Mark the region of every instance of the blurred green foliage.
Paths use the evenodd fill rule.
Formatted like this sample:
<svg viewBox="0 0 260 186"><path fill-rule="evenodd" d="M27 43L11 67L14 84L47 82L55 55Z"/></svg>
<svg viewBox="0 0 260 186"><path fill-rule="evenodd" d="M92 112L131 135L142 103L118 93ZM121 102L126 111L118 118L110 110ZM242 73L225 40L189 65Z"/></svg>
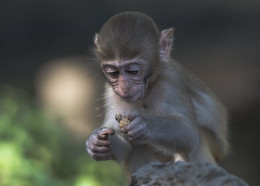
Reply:
<svg viewBox="0 0 260 186"><path fill-rule="evenodd" d="M90 159L85 150L85 144L81 144L76 140L59 124L45 117L43 112L36 106L35 101L24 92L8 88L3 89L5 90L1 90L0 101L0 185L7 186L56 186L98 186L105 185L107 186L126 185L126 181L120 168L114 161L96 162Z"/></svg>

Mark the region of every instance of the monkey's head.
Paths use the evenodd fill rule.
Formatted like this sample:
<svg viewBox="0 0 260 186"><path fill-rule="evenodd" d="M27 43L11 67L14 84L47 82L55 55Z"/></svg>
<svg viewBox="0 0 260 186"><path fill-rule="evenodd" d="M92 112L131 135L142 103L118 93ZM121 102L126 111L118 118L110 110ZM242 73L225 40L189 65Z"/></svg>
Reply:
<svg viewBox="0 0 260 186"><path fill-rule="evenodd" d="M112 17L103 25L99 33L95 35L94 42L96 46L95 53L100 64L100 67L107 80L113 88L114 92L119 96L129 102L134 102L144 97L149 83L148 83L152 76L156 75L156 70L158 70L160 63L169 61L173 38L173 28L165 30L160 33L156 25L150 17L142 13L134 12L123 12Z"/></svg>

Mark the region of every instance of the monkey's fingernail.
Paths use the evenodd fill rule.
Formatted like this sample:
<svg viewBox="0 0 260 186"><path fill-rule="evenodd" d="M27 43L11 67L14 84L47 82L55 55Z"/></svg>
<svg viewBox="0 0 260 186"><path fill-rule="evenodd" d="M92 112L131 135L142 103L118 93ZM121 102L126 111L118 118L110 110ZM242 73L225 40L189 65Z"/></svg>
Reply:
<svg viewBox="0 0 260 186"><path fill-rule="evenodd" d="M99 134L99 138L105 140L109 137L108 136L104 134L100 135Z"/></svg>

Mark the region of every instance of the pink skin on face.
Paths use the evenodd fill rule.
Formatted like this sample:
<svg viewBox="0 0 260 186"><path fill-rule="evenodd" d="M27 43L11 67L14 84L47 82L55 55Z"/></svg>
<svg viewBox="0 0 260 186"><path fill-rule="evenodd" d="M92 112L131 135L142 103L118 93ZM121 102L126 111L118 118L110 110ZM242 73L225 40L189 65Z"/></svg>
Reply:
<svg viewBox="0 0 260 186"><path fill-rule="evenodd" d="M145 86L144 78L147 72L145 72L143 67L147 64L147 62L143 60L139 59L133 59L135 60L127 61L108 61L101 63L101 68L104 74L111 85L112 85L113 89L117 95L129 102L134 102L141 98L144 94L146 85Z"/></svg>

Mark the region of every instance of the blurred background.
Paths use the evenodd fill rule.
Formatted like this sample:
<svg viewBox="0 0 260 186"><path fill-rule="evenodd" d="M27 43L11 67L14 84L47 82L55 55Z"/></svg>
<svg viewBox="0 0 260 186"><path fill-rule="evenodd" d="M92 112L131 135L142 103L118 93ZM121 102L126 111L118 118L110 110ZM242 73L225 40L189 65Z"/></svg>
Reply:
<svg viewBox="0 0 260 186"><path fill-rule="evenodd" d="M142 11L152 17L160 29L168 28L173 26L176 30L173 57L186 66L208 84L228 109L230 113L230 133L231 151L228 157L221 161L220 165L229 172L242 178L251 185L260 185L259 175L260 169L260 137L258 133L260 122L260 1L254 0L239 0L235 1L213 0L209 1L203 0L192 1L152 0L112 0L108 1L88 0L63 1L59 0L1 0L0 5L0 179L0 185L73 185L77 186L122 185L127 184L121 169L115 162L96 162L90 159L85 150L85 141L89 133L101 123L104 115L102 94L104 83L92 59L91 51L94 35L106 20L117 13L128 10Z"/></svg>

